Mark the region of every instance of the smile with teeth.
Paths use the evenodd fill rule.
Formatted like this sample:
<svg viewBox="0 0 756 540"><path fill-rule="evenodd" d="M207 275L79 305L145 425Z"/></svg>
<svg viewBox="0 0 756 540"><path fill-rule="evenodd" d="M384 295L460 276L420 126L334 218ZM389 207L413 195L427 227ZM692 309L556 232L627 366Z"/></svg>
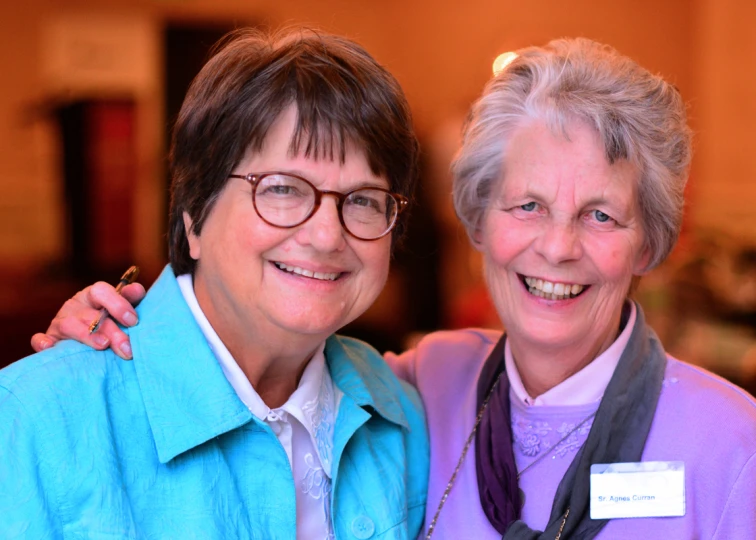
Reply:
<svg viewBox="0 0 756 540"><path fill-rule="evenodd" d="M291 266L280 262L274 262L276 267L284 271L310 278L326 281L334 281L342 274L338 272L334 273L315 272L295 266Z"/></svg>
<svg viewBox="0 0 756 540"><path fill-rule="evenodd" d="M523 280L527 286L529 293L539 297L551 300L562 300L576 297L585 289L585 285L560 283L556 283L536 278L528 277L524 277Z"/></svg>

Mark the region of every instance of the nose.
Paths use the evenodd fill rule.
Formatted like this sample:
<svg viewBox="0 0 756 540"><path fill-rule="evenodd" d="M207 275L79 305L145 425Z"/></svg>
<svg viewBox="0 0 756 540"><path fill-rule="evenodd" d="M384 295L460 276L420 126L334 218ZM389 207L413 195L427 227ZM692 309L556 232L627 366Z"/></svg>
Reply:
<svg viewBox="0 0 756 540"><path fill-rule="evenodd" d="M553 221L545 225L535 244L536 251L540 253L550 264L557 265L562 263L579 259L582 256L583 248L575 222L555 222Z"/></svg>
<svg viewBox="0 0 756 540"><path fill-rule="evenodd" d="M346 243L345 235L348 234L344 230L339 218L336 198L325 194L319 207L311 218L302 225L298 235L300 242L308 243L317 249L324 252L339 251L343 249Z"/></svg>

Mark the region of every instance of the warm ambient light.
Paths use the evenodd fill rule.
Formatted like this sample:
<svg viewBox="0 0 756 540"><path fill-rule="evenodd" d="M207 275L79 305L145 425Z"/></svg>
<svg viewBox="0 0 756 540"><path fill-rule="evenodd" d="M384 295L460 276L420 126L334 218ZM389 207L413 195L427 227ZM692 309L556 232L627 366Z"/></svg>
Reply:
<svg viewBox="0 0 756 540"><path fill-rule="evenodd" d="M493 63L493 72L495 76L499 73L516 58L517 58L517 54L513 52L505 52L496 57Z"/></svg>

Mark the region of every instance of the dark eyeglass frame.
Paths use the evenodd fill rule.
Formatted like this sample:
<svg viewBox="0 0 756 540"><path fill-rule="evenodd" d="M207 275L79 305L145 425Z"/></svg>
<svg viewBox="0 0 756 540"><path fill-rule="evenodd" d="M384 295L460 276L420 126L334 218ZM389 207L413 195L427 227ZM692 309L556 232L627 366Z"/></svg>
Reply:
<svg viewBox="0 0 756 540"><path fill-rule="evenodd" d="M288 229L297 227L308 221L319 209L324 195L331 195L337 199L337 212L342 228L351 236L362 241L375 241L386 236L396 227L400 214L409 206L409 198L380 187L364 186L345 193L328 190L320 190L305 178L295 174L279 171L272 171L261 173L250 173L245 175L231 174L227 177L242 179L250 183L252 187L252 194L253 206L258 216L267 224L277 228ZM256 186L266 176L281 175L295 178L310 186L315 194L315 200L313 206L307 215L298 223L291 225L279 225L271 222L261 215L256 202ZM347 198L354 193L367 189L384 192L396 200L396 214L393 221L384 233L374 238L363 238L353 233L347 226L344 220L342 208Z"/></svg>

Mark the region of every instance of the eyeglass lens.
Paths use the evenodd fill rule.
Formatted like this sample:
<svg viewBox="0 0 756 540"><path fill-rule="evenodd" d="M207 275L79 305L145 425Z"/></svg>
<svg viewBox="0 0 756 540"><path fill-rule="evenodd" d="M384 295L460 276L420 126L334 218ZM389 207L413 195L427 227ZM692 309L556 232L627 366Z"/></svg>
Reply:
<svg viewBox="0 0 756 540"><path fill-rule="evenodd" d="M316 192L313 186L301 179L283 174L270 174L262 177L255 185L254 199L256 208L262 218L274 225L288 227L299 225L311 216L316 200ZM351 234L364 239L373 239L383 236L393 225L398 212L396 200L387 192L372 188L364 188L349 193L340 209L344 226Z"/></svg>

